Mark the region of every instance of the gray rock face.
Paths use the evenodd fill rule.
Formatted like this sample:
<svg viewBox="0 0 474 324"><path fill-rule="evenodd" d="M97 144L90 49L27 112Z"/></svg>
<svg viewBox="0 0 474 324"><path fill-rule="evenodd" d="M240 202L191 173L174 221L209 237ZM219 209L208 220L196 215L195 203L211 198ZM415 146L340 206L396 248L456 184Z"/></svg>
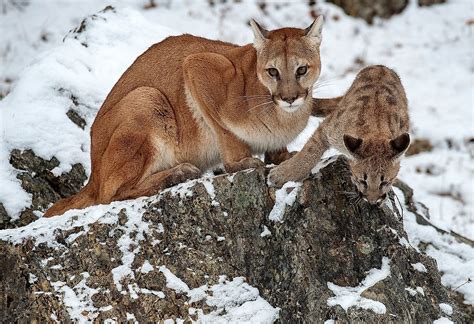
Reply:
<svg viewBox="0 0 474 324"><path fill-rule="evenodd" d="M53 156L49 161L37 156L32 150L27 150L21 151L15 148L10 155L10 163L14 168L18 170L17 178L21 181L21 185L23 189L32 195L32 205L22 211L20 217L16 220L12 222L11 215L8 215L3 205L0 202L0 230L2 229L23 226L32 222L37 219L35 211L43 212L53 203L62 198L67 197L79 191L83 184L87 178L84 168L81 164L74 164L69 172L65 172L59 176L55 176L51 171L61 163Z"/></svg>
<svg viewBox="0 0 474 324"><path fill-rule="evenodd" d="M442 285L435 261L406 243L406 234L398 214L388 207L373 208L363 202L354 205L343 192L353 189L345 159L339 158L297 188L287 188L277 192L267 186L264 170L243 171L232 176L224 175L183 185L166 191L159 196L90 210L84 213L39 221L22 229L3 231L0 242L0 310L6 321L49 321L53 317L62 322L85 319L125 321L132 314L140 322L179 318L189 320L214 315L228 320L237 302L222 304L216 302L218 290L209 293L210 287L223 281L222 275L227 276L229 283L242 290L244 286L234 279L244 276L247 284L258 289L261 297L274 307L279 307L279 321L283 323L308 322L320 323L331 318L343 322L431 322L443 316L439 303L453 304L454 312L451 319L457 322L468 322L469 318ZM275 197L296 194L294 203L281 210L281 222L268 219L270 214L275 215ZM255 303L259 302L247 286L241 295ZM426 272L416 270L412 264L422 264ZM181 280L171 283L169 272Z"/></svg>
<svg viewBox="0 0 474 324"><path fill-rule="evenodd" d="M345 13L351 16L355 17L359 17L366 20L370 25L375 17L388 18L403 11L408 4L408 0L328 0L326 1L339 6L343 9Z"/></svg>

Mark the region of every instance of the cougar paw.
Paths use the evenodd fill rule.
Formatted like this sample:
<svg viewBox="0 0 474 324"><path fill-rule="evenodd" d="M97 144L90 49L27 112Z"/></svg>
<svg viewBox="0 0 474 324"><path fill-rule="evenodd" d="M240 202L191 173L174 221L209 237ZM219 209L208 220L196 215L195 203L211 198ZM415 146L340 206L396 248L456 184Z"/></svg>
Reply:
<svg viewBox="0 0 474 324"><path fill-rule="evenodd" d="M286 161L270 170L268 178L270 184L275 186L279 188L283 186L286 182L291 181L300 181L304 179L307 175L302 173L299 169L294 167Z"/></svg>
<svg viewBox="0 0 474 324"><path fill-rule="evenodd" d="M261 168L265 167L265 163L259 159L251 157L248 157L243 159L238 162L226 164L226 171L231 173L247 169L254 168Z"/></svg>
<svg viewBox="0 0 474 324"><path fill-rule="evenodd" d="M201 175L201 170L192 164L188 163L183 163L175 167L173 174L175 182L185 182L183 181L199 178Z"/></svg>

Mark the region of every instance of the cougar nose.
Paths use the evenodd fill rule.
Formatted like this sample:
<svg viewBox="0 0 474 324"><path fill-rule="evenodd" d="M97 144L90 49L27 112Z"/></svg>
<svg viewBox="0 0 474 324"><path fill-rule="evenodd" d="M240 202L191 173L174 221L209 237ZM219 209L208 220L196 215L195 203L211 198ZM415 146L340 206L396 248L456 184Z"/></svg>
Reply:
<svg viewBox="0 0 474 324"><path fill-rule="evenodd" d="M288 103L291 104L297 99L296 95L295 97L289 97L283 98L281 99Z"/></svg>

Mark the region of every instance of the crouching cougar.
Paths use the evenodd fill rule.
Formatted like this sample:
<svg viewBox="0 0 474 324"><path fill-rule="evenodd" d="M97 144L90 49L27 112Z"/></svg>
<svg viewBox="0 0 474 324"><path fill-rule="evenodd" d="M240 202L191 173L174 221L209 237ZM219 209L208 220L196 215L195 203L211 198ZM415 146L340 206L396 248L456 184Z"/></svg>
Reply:
<svg viewBox="0 0 474 324"><path fill-rule="evenodd" d="M326 115L336 104L338 99L312 99L312 89L320 74L320 47L323 18L319 17L306 29L289 28L267 31L255 22L251 22L254 38L254 43L243 46L186 35L170 37L152 46L129 67L114 86L99 111L91 128L91 175L85 187L77 194L59 201L46 211L45 216L55 216L71 209L156 194L162 189L186 180L199 177L203 171L222 162L227 172L263 166L263 162L251 155L265 153L265 162L278 164L291 156L286 147L305 127L310 115Z"/></svg>
<svg viewBox="0 0 474 324"><path fill-rule="evenodd" d="M408 107L406 95L399 76L392 70L384 66L377 65L367 67L360 71L352 85L329 116L324 120L300 152L270 171L269 178L276 186L281 186L288 181L299 181L309 176L312 169L318 162L325 151L332 146L349 157L353 183L357 186L359 198L367 200L370 204L380 205L385 201L400 168L400 159L410 145Z"/></svg>

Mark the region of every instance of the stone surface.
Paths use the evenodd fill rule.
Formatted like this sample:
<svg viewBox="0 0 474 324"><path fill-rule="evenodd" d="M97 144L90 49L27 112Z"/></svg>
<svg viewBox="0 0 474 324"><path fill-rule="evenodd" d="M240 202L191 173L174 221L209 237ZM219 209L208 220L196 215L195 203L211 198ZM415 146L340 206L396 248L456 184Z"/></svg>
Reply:
<svg viewBox="0 0 474 324"><path fill-rule="evenodd" d="M21 181L21 185L23 189L32 195L32 205L22 211L18 219L12 220L11 214L9 216L1 203L0 206L0 230L2 229L23 226L37 219L35 212L43 212L53 203L62 198L67 197L79 191L87 178L84 168L81 164L74 164L70 171L64 173L58 176L54 175L52 170L60 164L58 160L54 157L48 160L39 157L31 150L22 150L15 149L11 151L10 159L10 163L14 168L18 170L17 178Z"/></svg>
<svg viewBox="0 0 474 324"><path fill-rule="evenodd" d="M61 322L85 319L126 321L127 314L133 314L138 321L157 321L167 319L197 319L196 309L205 314L215 312L217 306L209 302L210 296L192 302L189 293L168 287L162 266L166 267L191 288L216 285L224 274L229 280L243 276L248 284L259 289L260 295L274 307L280 307L279 318L281 323L318 322L333 319L343 322L431 322L443 316L438 304L447 303L454 307L451 319L457 322L469 322L469 317L443 286L434 260L401 241L406 235L398 212L388 206L374 208L363 202L355 205L344 192L354 189L350 181L347 162L341 157L303 183L302 187L282 189L288 191L297 190L296 201L286 207L281 222L270 221L268 216L274 207L275 191L267 186L264 170L243 171L232 176L222 175L181 185L166 191L156 197L92 209L83 213L72 213L50 220L51 229L43 219L24 228L4 232L0 244L0 308L6 322L35 320L42 322L51 320L51 314ZM389 267L388 276L381 276L369 287L359 290L358 300L385 307L386 311L379 314L370 309L354 307L328 306L328 300L334 300L335 292L329 287L363 287L373 275ZM413 268L412 263L422 263L428 272L422 273ZM419 286L423 292L412 295L406 288L416 290ZM77 300L82 307L73 308L70 304Z"/></svg>
<svg viewBox="0 0 474 324"><path fill-rule="evenodd" d="M326 1L339 6L343 9L345 13L351 16L355 17L359 17L371 24L375 17L388 18L403 11L408 4L408 0L328 0Z"/></svg>

